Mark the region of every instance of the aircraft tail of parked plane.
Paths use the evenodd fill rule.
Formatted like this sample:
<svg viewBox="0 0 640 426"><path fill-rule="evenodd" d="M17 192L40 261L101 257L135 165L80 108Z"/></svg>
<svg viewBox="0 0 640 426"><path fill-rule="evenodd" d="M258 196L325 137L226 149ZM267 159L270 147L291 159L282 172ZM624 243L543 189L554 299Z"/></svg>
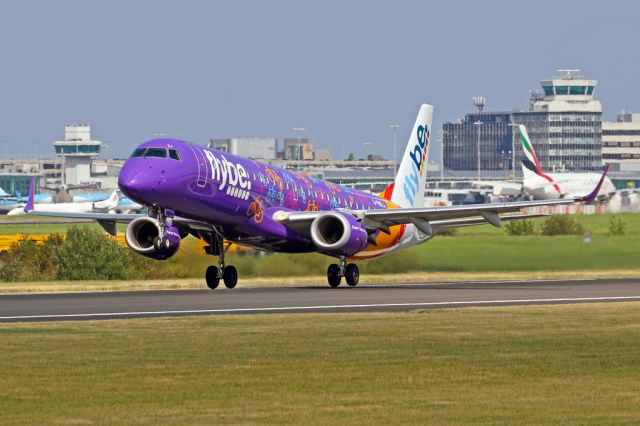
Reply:
<svg viewBox="0 0 640 426"><path fill-rule="evenodd" d="M523 157L522 164L523 176L525 180L530 180L539 181L541 186L545 188L550 187L558 194L553 198L562 198L563 195L559 186L555 183L553 178L543 172L541 168L540 163L535 153L534 149L527 132L526 126L520 124L518 127L524 155Z"/></svg>
<svg viewBox="0 0 640 426"><path fill-rule="evenodd" d="M523 213L523 208L547 206L593 201L605 178L604 174L593 190L586 196L542 201L526 201L430 207L423 207L428 149L434 107L422 104L394 182L380 197L299 173L175 139L154 139L139 145L121 169L118 182L121 192L134 201L148 208L148 214L79 213L43 211L34 207L32 189L26 209L28 214L95 219L109 234L116 235L118 222L127 223L125 237L129 248L137 254L157 260L164 260L176 254L183 238L192 235L207 242L206 253L218 257L218 264L209 266L206 273L207 287L216 288L221 280L229 289L236 286L238 275L236 268L225 264L225 241L273 252L301 253L316 252L338 259L327 268L327 282L334 288L344 279L350 287L359 284L359 269L355 261L377 257L426 242L445 229L487 224L499 227L504 222L542 216Z"/></svg>
<svg viewBox="0 0 640 426"><path fill-rule="evenodd" d="M573 173L547 173L542 170L539 159L537 157L525 126L518 125L519 135L521 140L523 153L522 165L523 175L523 186L524 190L536 199L544 200L566 198L577 198L595 185L601 180L601 174L589 172ZM600 184L604 193L611 193L616 190L609 178L605 177Z"/></svg>
<svg viewBox="0 0 640 426"><path fill-rule="evenodd" d="M94 210L108 210L115 209L118 205L120 198L118 190L114 190L107 199L100 201L93 202Z"/></svg>

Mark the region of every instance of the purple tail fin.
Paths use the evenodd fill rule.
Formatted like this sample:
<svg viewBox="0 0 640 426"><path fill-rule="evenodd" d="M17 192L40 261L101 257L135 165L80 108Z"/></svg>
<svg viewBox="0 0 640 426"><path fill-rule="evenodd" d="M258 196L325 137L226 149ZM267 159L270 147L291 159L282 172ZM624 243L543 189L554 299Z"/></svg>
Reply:
<svg viewBox="0 0 640 426"><path fill-rule="evenodd" d="M26 204L23 211L28 212L34 210L35 187L35 177L33 177L31 182L30 185L27 203Z"/></svg>
<svg viewBox="0 0 640 426"><path fill-rule="evenodd" d="M585 202L592 202L597 196L600 190L608 172L609 168L609 164L607 164L604 169L603 173L597 185L593 191L589 194L582 197L576 199L576 201Z"/></svg>

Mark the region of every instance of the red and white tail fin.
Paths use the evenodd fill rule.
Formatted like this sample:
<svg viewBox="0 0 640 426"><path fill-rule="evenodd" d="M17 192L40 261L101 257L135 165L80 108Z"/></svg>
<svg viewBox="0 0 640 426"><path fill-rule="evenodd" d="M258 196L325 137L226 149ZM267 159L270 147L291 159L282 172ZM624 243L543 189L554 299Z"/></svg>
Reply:
<svg viewBox="0 0 640 426"><path fill-rule="evenodd" d="M526 129L525 125L519 125L518 128L523 150L522 169L524 178L527 179L536 175L548 181L554 188L561 197L562 193L559 187L550 176L549 176L542 171L540 164L534 150Z"/></svg>
<svg viewBox="0 0 640 426"><path fill-rule="evenodd" d="M406 149L401 161L393 186L391 201L399 206L404 208L423 207L424 201L424 195L427 171L426 169L433 114L433 105L423 104L420 109L415 123Z"/></svg>

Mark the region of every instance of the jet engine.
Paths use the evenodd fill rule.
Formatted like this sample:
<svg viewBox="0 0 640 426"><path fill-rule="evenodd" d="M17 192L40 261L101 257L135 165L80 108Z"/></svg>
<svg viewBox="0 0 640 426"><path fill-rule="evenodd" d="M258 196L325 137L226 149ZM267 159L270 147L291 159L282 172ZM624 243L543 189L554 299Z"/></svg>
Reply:
<svg viewBox="0 0 640 426"><path fill-rule="evenodd" d="M126 229L125 238L128 247L136 253L146 257L158 260L163 260L167 259L175 254L180 246L181 234L175 226L169 225L165 226L163 239L159 239L161 227L158 220L150 217L140 217L130 222Z"/></svg>
<svg viewBox="0 0 640 426"><path fill-rule="evenodd" d="M365 229L357 219L350 215L337 212L327 212L314 219L311 225L310 232L311 238L314 244L323 251L347 256L352 255L364 249L367 245L367 233Z"/></svg>

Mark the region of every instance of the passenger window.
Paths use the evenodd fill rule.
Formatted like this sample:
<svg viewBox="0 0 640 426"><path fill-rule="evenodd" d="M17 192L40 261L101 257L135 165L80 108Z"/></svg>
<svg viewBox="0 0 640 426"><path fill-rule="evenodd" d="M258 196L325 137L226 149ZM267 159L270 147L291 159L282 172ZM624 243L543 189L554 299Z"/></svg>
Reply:
<svg viewBox="0 0 640 426"><path fill-rule="evenodd" d="M170 149L169 152L169 157L172 159L176 160L180 160L180 157L178 151L174 149Z"/></svg>
<svg viewBox="0 0 640 426"><path fill-rule="evenodd" d="M148 148L148 149L144 156L147 157L151 157L166 158L167 154L166 149L162 148Z"/></svg>

